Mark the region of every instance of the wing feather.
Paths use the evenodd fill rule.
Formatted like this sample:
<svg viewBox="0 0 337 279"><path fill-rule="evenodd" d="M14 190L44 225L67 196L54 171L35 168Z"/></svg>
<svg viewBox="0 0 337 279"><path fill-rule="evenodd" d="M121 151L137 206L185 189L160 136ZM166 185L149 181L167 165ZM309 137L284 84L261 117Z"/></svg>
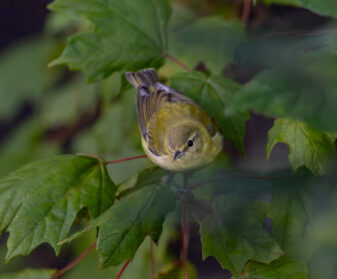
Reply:
<svg viewBox="0 0 337 279"><path fill-rule="evenodd" d="M173 103L178 102L183 103L187 103L197 105L193 100L182 94L158 82L154 84L154 88L152 92L148 89L144 88L139 88L137 96L137 113L139 124L142 134L145 140L148 133L147 126L153 114L157 112L160 108L162 106L166 103Z"/></svg>

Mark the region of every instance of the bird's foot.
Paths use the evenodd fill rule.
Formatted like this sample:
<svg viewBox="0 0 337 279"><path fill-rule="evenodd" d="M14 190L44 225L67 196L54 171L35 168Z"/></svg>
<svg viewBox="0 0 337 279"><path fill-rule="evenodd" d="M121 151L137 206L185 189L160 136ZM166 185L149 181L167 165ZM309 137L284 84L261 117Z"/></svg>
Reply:
<svg viewBox="0 0 337 279"><path fill-rule="evenodd" d="M169 179L171 183L172 189L175 195L180 199L184 196L192 196L192 194L190 190L186 188L182 187L179 186L174 180L172 175L166 170L165 169L166 174Z"/></svg>

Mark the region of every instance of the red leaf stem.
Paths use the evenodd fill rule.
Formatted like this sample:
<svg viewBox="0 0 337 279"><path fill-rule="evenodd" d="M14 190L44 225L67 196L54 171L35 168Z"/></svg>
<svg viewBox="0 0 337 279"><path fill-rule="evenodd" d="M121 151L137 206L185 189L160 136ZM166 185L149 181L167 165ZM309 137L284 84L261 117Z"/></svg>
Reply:
<svg viewBox="0 0 337 279"><path fill-rule="evenodd" d="M168 54L164 55L169 59L177 64L181 67L188 72L192 71L191 70L191 69L181 62L172 56Z"/></svg>
<svg viewBox="0 0 337 279"><path fill-rule="evenodd" d="M56 279L60 277L65 273L71 269L75 266L81 261L88 255L90 251L94 249L96 245L96 241L93 243L79 256L65 267L60 270L50 278L52 279Z"/></svg>
<svg viewBox="0 0 337 279"><path fill-rule="evenodd" d="M141 156L137 156L125 158L118 160L108 161L105 163L106 165L110 164L119 163L132 160L143 158L147 157L147 155L139 155Z"/></svg>
<svg viewBox="0 0 337 279"><path fill-rule="evenodd" d="M116 279L120 279L125 270L129 264L130 262L130 260L127 260L119 273L116 278Z"/></svg>

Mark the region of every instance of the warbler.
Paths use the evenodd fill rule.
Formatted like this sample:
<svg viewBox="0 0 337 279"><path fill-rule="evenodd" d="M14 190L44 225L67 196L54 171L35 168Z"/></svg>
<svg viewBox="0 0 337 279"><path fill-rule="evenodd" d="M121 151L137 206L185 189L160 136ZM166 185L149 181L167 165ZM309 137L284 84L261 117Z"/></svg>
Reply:
<svg viewBox="0 0 337 279"><path fill-rule="evenodd" d="M146 69L138 72L127 72L125 75L127 79L137 90L137 115L142 138L142 145L145 152L150 159L156 164L169 171L182 172L198 169L213 161L222 149L223 145L223 137L221 134L219 126L212 117L207 114L205 110L198 105L190 98L163 84L159 83L156 71L153 69Z"/></svg>

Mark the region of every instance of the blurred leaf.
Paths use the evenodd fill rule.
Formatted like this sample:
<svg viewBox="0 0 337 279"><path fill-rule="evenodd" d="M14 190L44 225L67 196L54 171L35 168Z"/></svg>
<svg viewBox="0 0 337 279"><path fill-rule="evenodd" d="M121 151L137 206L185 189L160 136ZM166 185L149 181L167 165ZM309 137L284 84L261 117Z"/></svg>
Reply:
<svg viewBox="0 0 337 279"><path fill-rule="evenodd" d="M102 112L99 118L89 130L85 130L76 137L73 144L73 151L78 152L82 152L90 154L112 154L117 155L125 151L134 150L136 146L136 142L140 144L140 134L136 115L135 100L136 96L133 90L129 90L124 92L119 100L105 107Z"/></svg>
<svg viewBox="0 0 337 279"><path fill-rule="evenodd" d="M186 279L185 275L184 266L182 262L178 262L177 264L174 264L165 270L159 272L158 277L157 275L156 279ZM198 274L196 268L189 262L187 262L187 268L188 278L191 279L196 279L198 278Z"/></svg>
<svg viewBox="0 0 337 279"><path fill-rule="evenodd" d="M66 14L73 18L84 18L92 22L95 26L93 31L78 34L70 37L67 46L60 57L52 63L52 65L63 64L67 64L71 69L84 71L88 77L90 81L95 81L105 78L115 71L136 70L147 67L159 67L163 62L163 56L167 47L167 24L171 11L169 6L165 0L150 1L144 0L133 1L133 0L120 1L116 0L109 0L104 2L85 0L57 0L49 6L52 10Z"/></svg>
<svg viewBox="0 0 337 279"><path fill-rule="evenodd" d="M249 114L245 112L237 112L229 117L226 116L224 111L228 103L240 88L240 85L233 81L220 76L214 76L206 77L203 73L197 72L191 72L189 73L183 73L175 75L171 78L171 87L180 92L190 97L210 114L218 122L221 127L223 135L234 144L241 154L244 154L243 139L245 131L245 123L249 118Z"/></svg>
<svg viewBox="0 0 337 279"><path fill-rule="evenodd" d="M10 234L7 245L8 249L6 258L9 260L18 255L28 255L35 247L44 242L49 242L58 255L60 248L57 243L66 237L77 214L84 206L88 209L92 217L96 217L109 208L114 201L115 186L108 176L103 163L99 160L82 156L64 155L28 164L0 180L0 230L4 229L9 225L8 230Z"/></svg>
<svg viewBox="0 0 337 279"><path fill-rule="evenodd" d="M28 120L16 128L2 144L0 150L0 178L19 167L32 161L42 159L60 153L60 148L54 144L43 140L44 130L39 120L35 118Z"/></svg>
<svg viewBox="0 0 337 279"><path fill-rule="evenodd" d="M302 7L310 10L316 13L321 15L328 16L337 17L337 2L334 0L309 0L311 1L305 0L262 0L267 4L273 4L292 5Z"/></svg>
<svg viewBox="0 0 337 279"><path fill-rule="evenodd" d="M124 84L123 86L123 75L119 72L114 72L113 74L106 79L102 81L100 88L100 90L102 97L104 103L109 104L118 94L122 92L125 86Z"/></svg>
<svg viewBox="0 0 337 279"><path fill-rule="evenodd" d="M240 279L289 279L309 279L308 270L305 265L300 263L293 260L287 256L282 256L282 257L274 261L269 264L264 264L253 262L249 262L245 267L244 273L238 277L233 277L233 279L237 278Z"/></svg>
<svg viewBox="0 0 337 279"><path fill-rule="evenodd" d="M175 208L175 197L171 189L167 186L151 185L129 195L113 206L95 220L90 223L90 225L81 231L74 234L60 243L68 242L81 236L85 233L99 226L99 231L97 245L97 249L101 257L100 261L103 268L111 265L116 266L127 260L132 260L139 246L148 234L154 242L158 241L162 231L162 225L167 214Z"/></svg>
<svg viewBox="0 0 337 279"><path fill-rule="evenodd" d="M308 125L302 122L285 118L275 120L273 128L268 133L268 139L266 155L268 159L271 152L276 143L281 142L287 144L290 150L289 159L292 166L295 171L304 165L314 174L324 174L328 167L328 159L331 158L334 153L336 148L335 143L336 136L334 135L314 130Z"/></svg>
<svg viewBox="0 0 337 279"><path fill-rule="evenodd" d="M70 125L76 121L80 116L89 111L93 111L97 103L98 95L98 89L96 85L91 85L85 84L85 82L82 78L78 78L72 80L64 86L53 90L43 103L42 110L42 117L44 122L47 127L55 127L65 125Z"/></svg>
<svg viewBox="0 0 337 279"><path fill-rule="evenodd" d="M140 155L144 154L141 144L141 138L136 115L135 100L136 96L134 90L127 90L111 104L106 104L103 109L99 117L94 124L89 129L83 130L77 134L72 143L72 152L79 152L89 154L99 154L107 160L113 160ZM108 170L110 175L116 183L120 183L126 179L131 175L136 173L147 167L153 165L150 160L146 159L134 160L123 163L110 165Z"/></svg>
<svg viewBox="0 0 337 279"><path fill-rule="evenodd" d="M260 112L281 117L289 117L304 121L314 128L322 130L337 131L337 122L330 120L337 117L336 103L337 95L337 54L336 49L331 49L327 48L302 54L293 55L279 64L275 64L276 69L263 71L256 76L246 85L239 90L227 107L227 113L229 114L238 110L245 110L249 109Z"/></svg>
<svg viewBox="0 0 337 279"><path fill-rule="evenodd" d="M56 78L55 71L47 70L47 63L52 57L55 46L55 41L41 38L37 38L20 42L15 47L11 47L1 54L0 59L0 97L3 100L0 105L0 119L7 119L16 114L18 108L25 102L34 103L38 101L45 90L50 87L53 82Z"/></svg>
<svg viewBox="0 0 337 279"><path fill-rule="evenodd" d="M329 279L335 279L337 270L336 264L337 258L337 246L335 245L322 245L316 252L311 259L309 263L310 274L313 276L310 278Z"/></svg>
<svg viewBox="0 0 337 279"><path fill-rule="evenodd" d="M234 61L234 52L237 46L248 39L245 30L244 24L237 21L226 21L219 17L205 17L197 20L191 23L176 24L173 22L173 26L170 31L169 38L170 38L169 53L182 62L191 68L195 68L199 62L204 62L213 74L221 74L225 68L227 63Z"/></svg>
<svg viewBox="0 0 337 279"><path fill-rule="evenodd" d="M209 256L214 256L219 262L222 268L230 270L237 277L242 271L246 262L252 260L265 263L269 263L282 255L282 251L275 241L271 238L267 232L262 229L262 223L267 213L267 207L261 203L238 198L239 197L228 195L222 195L215 200L213 205L214 209L214 214L204 219L200 226L203 259Z"/></svg>
<svg viewBox="0 0 337 279"><path fill-rule="evenodd" d="M43 269L26 269L26 270L14 273L8 274L0 275L0 279L50 279L52 275L56 272L55 270Z"/></svg>
<svg viewBox="0 0 337 279"><path fill-rule="evenodd" d="M298 184L289 184L282 188L275 188L272 193L271 208L268 214L272 221L272 234L284 251L288 253L296 253L299 246L304 237L305 228L309 221L309 205L312 199L311 190L304 180L302 182L298 179Z"/></svg>
<svg viewBox="0 0 337 279"><path fill-rule="evenodd" d="M336 187L337 183L336 168L336 161L332 166L331 171L328 176L316 177L316 180L311 181L310 186L317 191L311 193L311 199L306 198L305 208L308 213L310 213L309 217L309 221L306 225L305 233L305 237L300 244L301 251L306 257L310 257L315 253L314 258L321 254L323 254L321 258L326 257L330 263L326 262L327 266L331 263L331 259L336 257L337 253L337 240L336 236L337 230L337 223L335 222L337 214L337 194ZM329 255L331 252L336 255L329 259ZM329 268L334 270L335 266L334 264ZM319 271L318 267L314 267L315 271ZM321 261L321 259L314 259L314 261Z"/></svg>

